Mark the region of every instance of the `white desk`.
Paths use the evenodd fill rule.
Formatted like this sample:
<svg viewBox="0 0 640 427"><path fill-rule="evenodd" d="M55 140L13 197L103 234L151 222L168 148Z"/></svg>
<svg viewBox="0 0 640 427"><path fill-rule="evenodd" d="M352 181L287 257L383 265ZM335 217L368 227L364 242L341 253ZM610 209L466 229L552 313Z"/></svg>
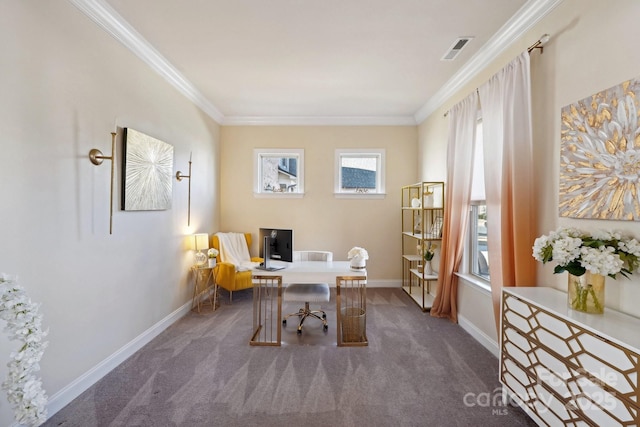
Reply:
<svg viewBox="0 0 640 427"><path fill-rule="evenodd" d="M336 298L336 316L337 342L338 346L347 345L365 346L369 344L366 338L366 326L364 314L366 313L366 282L367 274L366 270L351 270L349 261L298 261L291 263L276 261L270 261L269 266L283 266L283 269L272 271L262 270L256 268L252 270L254 290L253 307L253 334L249 345L281 345L282 299L282 285L288 283L326 283L337 287ZM345 343L343 336L341 306L351 309L359 309L358 325L354 325L352 320L346 323L353 329L360 329L357 339ZM341 297L341 288L336 285L336 277L347 277L366 280L350 280L347 285L349 289L344 289Z"/></svg>
<svg viewBox="0 0 640 427"><path fill-rule="evenodd" d="M323 282L335 285L336 277L340 276L361 277L367 278L367 274L366 270L351 270L349 261L333 261L329 262L321 261L298 261L290 263L279 261L270 261L269 266L284 266L283 270L269 271L258 269L253 270L253 275L272 276L282 276L282 283L314 283Z"/></svg>

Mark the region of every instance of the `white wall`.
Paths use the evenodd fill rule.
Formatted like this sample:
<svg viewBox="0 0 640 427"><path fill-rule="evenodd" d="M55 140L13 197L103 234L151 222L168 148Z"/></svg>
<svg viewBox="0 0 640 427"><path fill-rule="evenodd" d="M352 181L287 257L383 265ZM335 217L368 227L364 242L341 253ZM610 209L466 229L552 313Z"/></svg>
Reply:
<svg viewBox="0 0 640 427"><path fill-rule="evenodd" d="M587 230L602 229L625 230L640 238L638 223L619 221L578 220L558 217L558 204L560 135L560 110L563 106L640 75L640 57L637 53L637 41L640 37L640 26L636 25L640 12L640 2L632 0L619 0L607 3L594 0L565 0L485 70L423 123L419 127L421 158L420 170L424 179L444 179L446 174L440 166L447 158L440 145L446 138L447 127L444 112L469 94L512 59L546 33L551 34L551 41L544 48L544 53L533 52L531 57L533 117L534 158L538 191L538 235L545 234L561 225L572 226ZM496 333L492 322L486 323L487 318L493 319L491 304L483 303L482 298L488 299L490 295L467 290L468 284L462 283L459 297L460 315L481 333L495 339ZM640 317L640 275L636 274L630 279L607 279L606 305ZM566 275L553 275L553 264L539 264L537 282L538 286L550 286L566 291Z"/></svg>
<svg viewBox="0 0 640 427"><path fill-rule="evenodd" d="M49 345L41 364L44 387L51 397L162 320L190 301L191 283L187 274L192 255L185 247L185 236L196 231L217 230L219 205L218 184L219 127L142 62L66 1L3 1L0 16L0 38L2 42L0 61L0 115L1 142L0 167L0 272L17 274L33 301L41 303L45 327L49 328ZM120 212L118 184L114 205L114 234L109 236L109 161L97 168L88 161L88 151L95 147L110 155L111 134L117 126L136 129L175 146L175 168L186 172L189 153L193 152L192 208L191 227L187 227L187 182L173 182L173 206L170 210L150 212ZM17 345L0 333L0 377L4 379L10 351ZM4 394L0 392L0 425L10 425L14 417ZM118 150L116 181L120 180L121 154Z"/></svg>

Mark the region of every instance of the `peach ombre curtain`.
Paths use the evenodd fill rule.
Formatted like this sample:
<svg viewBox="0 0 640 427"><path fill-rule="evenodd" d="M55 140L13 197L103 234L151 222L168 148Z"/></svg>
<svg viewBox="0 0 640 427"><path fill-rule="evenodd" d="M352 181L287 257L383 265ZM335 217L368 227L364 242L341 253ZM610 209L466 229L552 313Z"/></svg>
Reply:
<svg viewBox="0 0 640 427"><path fill-rule="evenodd" d="M535 239L536 225L534 198L534 190L529 53L525 51L480 87L479 92L483 124L485 187L487 210L487 231L490 277L496 327L499 327L501 289L505 286L535 286L535 261L532 256L532 246Z"/></svg>
<svg viewBox="0 0 640 427"><path fill-rule="evenodd" d="M471 95L456 105L448 112L449 118L449 131L447 155L447 177L445 195L445 215L443 223L443 237L436 296L430 312L432 316L448 318L457 323L457 278L456 274L462 258L468 222L476 128L478 108L478 96L475 90Z"/></svg>

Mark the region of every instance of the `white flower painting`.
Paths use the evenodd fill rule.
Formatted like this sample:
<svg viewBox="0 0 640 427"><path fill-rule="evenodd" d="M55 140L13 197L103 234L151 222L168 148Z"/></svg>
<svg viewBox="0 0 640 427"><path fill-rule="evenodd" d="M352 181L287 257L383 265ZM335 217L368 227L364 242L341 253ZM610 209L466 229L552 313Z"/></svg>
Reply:
<svg viewBox="0 0 640 427"><path fill-rule="evenodd" d="M560 216L591 219L640 221L640 78L636 78L564 107L561 112L561 147L560 170L559 208Z"/></svg>
<svg viewBox="0 0 640 427"><path fill-rule="evenodd" d="M123 176L122 209L127 211L150 210L165 210L171 208L174 150L173 146L150 136L129 128L124 128L123 155Z"/></svg>

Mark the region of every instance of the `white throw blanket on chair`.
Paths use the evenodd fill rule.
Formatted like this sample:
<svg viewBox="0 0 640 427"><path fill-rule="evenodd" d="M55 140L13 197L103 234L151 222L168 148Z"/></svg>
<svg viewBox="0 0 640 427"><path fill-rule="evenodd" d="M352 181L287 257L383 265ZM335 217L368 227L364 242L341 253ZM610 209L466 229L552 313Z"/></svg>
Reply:
<svg viewBox="0 0 640 427"><path fill-rule="evenodd" d="M252 262L250 256L245 235L242 233L230 233L215 233L219 240L221 260L235 265L237 271L244 271L249 270L258 265L258 262Z"/></svg>

